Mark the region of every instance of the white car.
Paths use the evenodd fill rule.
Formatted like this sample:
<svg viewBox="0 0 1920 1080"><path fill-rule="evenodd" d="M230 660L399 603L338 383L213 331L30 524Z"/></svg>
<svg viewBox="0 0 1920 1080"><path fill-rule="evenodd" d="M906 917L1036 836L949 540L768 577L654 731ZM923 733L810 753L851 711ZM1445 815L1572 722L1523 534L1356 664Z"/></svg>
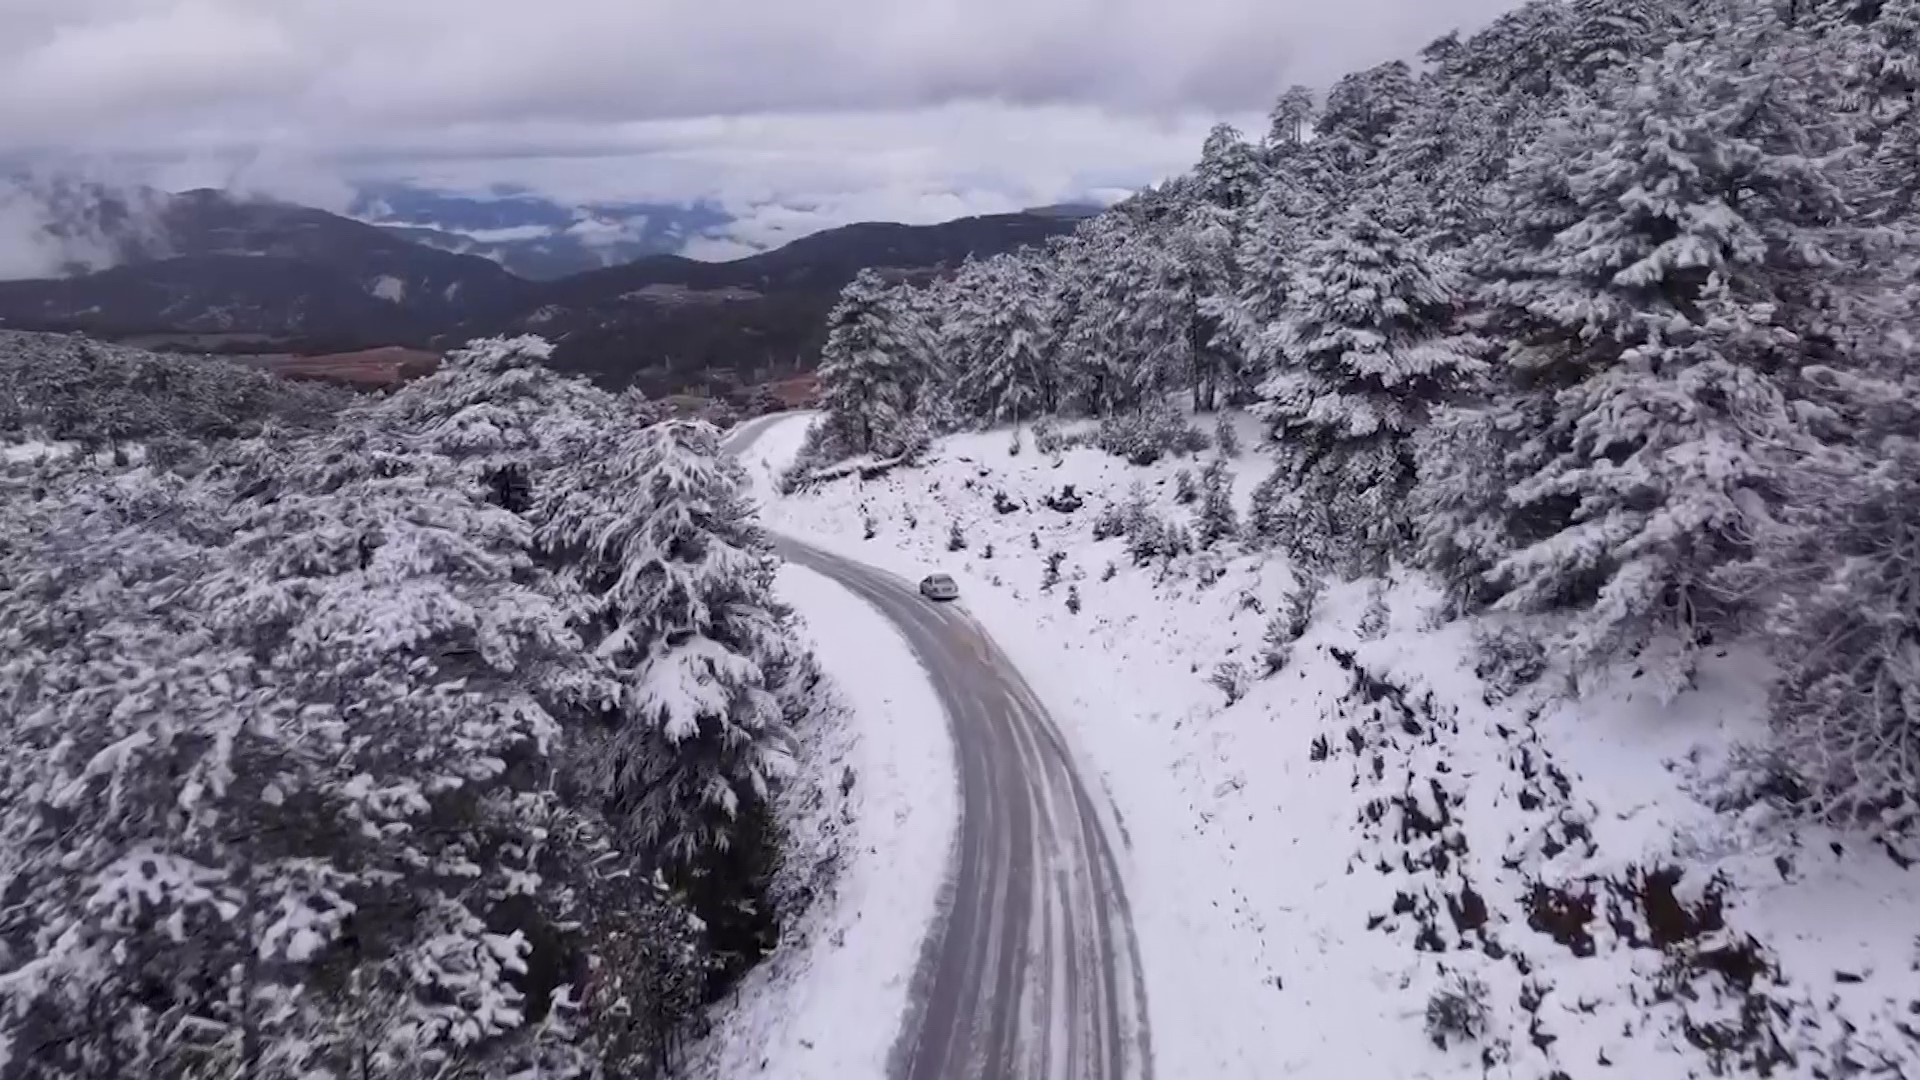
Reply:
<svg viewBox="0 0 1920 1080"><path fill-rule="evenodd" d="M956 599L959 594L958 586L948 574L936 573L923 578L919 585L919 591L925 597L932 600L943 601Z"/></svg>

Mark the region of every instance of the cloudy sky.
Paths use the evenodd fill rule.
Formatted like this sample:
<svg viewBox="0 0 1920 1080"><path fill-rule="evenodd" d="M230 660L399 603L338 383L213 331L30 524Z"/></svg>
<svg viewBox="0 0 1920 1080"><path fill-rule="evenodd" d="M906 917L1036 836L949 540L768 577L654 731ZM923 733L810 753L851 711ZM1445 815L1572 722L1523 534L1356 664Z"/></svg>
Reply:
<svg viewBox="0 0 1920 1080"><path fill-rule="evenodd" d="M564 199L717 200L744 214L929 220L1060 200L1147 183L1190 164L1208 125L1223 118L1251 127L1277 90L1293 81L1321 87L1346 71L1410 53L1448 28L1481 24L1512 0L0 0L0 159L136 176L174 187L229 184L339 208L353 178L411 178L447 185L524 182Z"/></svg>

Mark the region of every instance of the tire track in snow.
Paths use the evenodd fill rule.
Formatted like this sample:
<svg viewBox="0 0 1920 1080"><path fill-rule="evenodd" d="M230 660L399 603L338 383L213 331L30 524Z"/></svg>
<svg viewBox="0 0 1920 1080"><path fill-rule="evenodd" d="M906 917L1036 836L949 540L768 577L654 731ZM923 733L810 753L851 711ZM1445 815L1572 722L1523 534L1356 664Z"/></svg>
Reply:
<svg viewBox="0 0 1920 1080"><path fill-rule="evenodd" d="M896 1080L1153 1080L1144 984L1120 865L1109 837L1111 810L1095 800L1075 769L1067 744L1017 669L976 622L956 607L933 607L908 583L874 568L780 537L781 555L840 583L895 624L926 671L947 715L960 776L961 820L945 900L924 943L910 1005L893 1059ZM728 437L728 448L738 455L772 423L761 419L744 424Z"/></svg>

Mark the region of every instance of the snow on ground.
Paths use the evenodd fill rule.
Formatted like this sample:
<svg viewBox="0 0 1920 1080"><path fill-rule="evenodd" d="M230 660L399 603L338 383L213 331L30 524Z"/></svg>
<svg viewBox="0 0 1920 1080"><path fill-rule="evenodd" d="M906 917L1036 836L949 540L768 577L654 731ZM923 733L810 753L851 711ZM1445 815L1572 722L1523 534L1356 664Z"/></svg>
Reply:
<svg viewBox="0 0 1920 1080"><path fill-rule="evenodd" d="M779 573L778 592L805 620L818 659L846 710L808 743L803 756L800 804L785 816L798 830L794 852L836 853L840 865L772 959L751 973L718 1015L716 1031L693 1054L691 1074L720 1080L763 1075L788 1080L881 1080L905 1008L910 981L944 881L958 818L957 782L944 713L908 644L877 611L813 571L789 565Z"/></svg>
<svg viewBox="0 0 1920 1080"><path fill-rule="evenodd" d="M742 457L741 462L747 473L749 481L765 508L774 497L778 476L796 458L813 413L797 413L790 417L775 416L748 421L746 425L762 426L764 430L756 436Z"/></svg>
<svg viewBox="0 0 1920 1080"><path fill-rule="evenodd" d="M1209 677L1226 660L1262 674L1262 632L1296 582L1283 558L1223 551L1136 567L1119 539L1093 540L1094 518L1140 480L1160 515L1181 522L1198 506L1176 504L1174 474L1203 467L1206 455L1137 468L1089 448L1010 455L1007 431L946 438L926 463L765 502L769 526L913 578L939 568L957 577L965 605L1019 662L1119 809L1149 991L1158 1074L1169 1078L1693 1075L1773 1069L1773 1075L1831 1075L1842 1057L1896 1076L1920 1071L1920 874L1845 837L1767 828L1759 809L1717 805L1713 780L1739 739L1756 737L1768 671L1758 659L1733 649L1708 664L1696 689L1664 705L1628 671L1569 703L1535 685L1501 701L1476 674L1475 626L1434 619L1437 596L1409 574L1383 584L1388 617L1380 632L1362 632L1371 583L1331 583L1290 662L1230 704ZM748 467L764 478L787 462L805 419L774 425ZM1233 461L1240 506L1266 466L1251 452ZM1050 554L1059 553L1061 580L1044 584ZM957 521L967 546L947 549Z"/></svg>
<svg viewBox="0 0 1920 1080"><path fill-rule="evenodd" d="M0 463L28 463L69 456L79 450L77 444L61 442L28 441L23 443L0 444Z"/></svg>
<svg viewBox="0 0 1920 1080"><path fill-rule="evenodd" d="M20 442L0 442L0 465L29 465L41 462L73 457L82 454L84 449L77 441L51 441L30 438ZM135 442L119 445L117 452L124 462L138 464L145 459L146 447ZM116 449L104 448L94 451L94 460L103 465L115 464Z"/></svg>

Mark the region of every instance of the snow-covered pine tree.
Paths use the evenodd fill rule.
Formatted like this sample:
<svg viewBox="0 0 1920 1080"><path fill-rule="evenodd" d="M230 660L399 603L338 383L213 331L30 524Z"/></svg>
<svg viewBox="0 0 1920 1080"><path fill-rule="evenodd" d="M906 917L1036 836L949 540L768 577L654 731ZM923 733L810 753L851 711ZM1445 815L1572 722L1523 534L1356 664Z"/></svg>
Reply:
<svg viewBox="0 0 1920 1080"><path fill-rule="evenodd" d="M1104 416L1132 407L1138 401L1133 373L1138 361L1138 343L1128 338L1127 321L1135 300L1146 288L1144 276L1148 263L1133 227L1118 214L1109 214L1082 229L1086 238L1083 275L1078 307L1067 327L1067 338L1060 351L1067 364L1063 373L1068 393L1087 415Z"/></svg>
<svg viewBox="0 0 1920 1080"><path fill-rule="evenodd" d="M578 848L548 840L592 829L559 804L546 783L558 726L544 706L570 686L579 654L555 605L519 581L530 566L523 523L462 493L453 466L423 464L410 474L258 502L138 471L83 484L39 518L41 544L0 553L1 696L8 700L1 837L11 899L0 989L0 1039L15 1062L30 1047L35 1075L50 1077L247 1075L260 1078L506 1076L540 1060L553 1076L585 1073L592 1064L549 1005L556 981L529 981L529 963L563 963L532 943L563 941L573 920Z"/></svg>
<svg viewBox="0 0 1920 1080"><path fill-rule="evenodd" d="M1213 206L1228 211L1237 211L1251 205L1265 182L1259 152L1230 124L1220 123L1211 130L1202 148L1200 159L1194 170L1194 179L1200 199Z"/></svg>
<svg viewBox="0 0 1920 1080"><path fill-rule="evenodd" d="M729 849L763 809L771 787L792 765L789 735L768 671L791 651L783 610L770 593L776 561L744 493L744 476L719 450L717 431L699 421L670 421L634 434L615 454L580 463L563 475L541 507L540 545L559 554L583 598L575 620L608 680L604 729L582 743L586 781L642 855L675 870L697 865L702 857Z"/></svg>
<svg viewBox="0 0 1920 1080"><path fill-rule="evenodd" d="M840 446L842 456L856 454L894 455L910 450L906 437L913 430L927 379L925 344L912 324L905 294L891 288L875 271L863 271L843 290L838 304L828 316L826 341L820 362L822 425Z"/></svg>
<svg viewBox="0 0 1920 1080"><path fill-rule="evenodd" d="M593 874L579 858L594 850L553 844L553 836L590 840L598 828L566 807L550 785L563 731L554 713L577 711L586 703L587 658L534 569L531 532L519 517L472 498L459 464L428 461L400 476L364 480L321 495L289 491L241 516L230 554L234 567L203 581L211 627L268 663L290 712L266 718L309 741L285 767L256 773L209 761L206 783L211 793L245 773L242 789L261 801L266 820L242 861L251 875L290 859L284 893L262 897L260 959L297 961L324 949L368 956L294 1044L336 1071L373 1067L397 1076L419 1075L495 1041L506 1072L534 1057L553 1065L569 1037L565 1029L530 1024L550 1003L526 998L524 975L535 962L550 969L564 958L535 955L535 941L557 949L579 915L576 890ZM277 848L286 836L337 837L343 827L361 840L340 853L338 871L312 867L310 847ZM373 913L405 913L389 928ZM527 1039L562 1039L561 1046L524 1045Z"/></svg>
<svg viewBox="0 0 1920 1080"><path fill-rule="evenodd" d="M1269 114L1270 125L1266 140L1266 148L1270 157L1283 157L1301 146L1312 129L1314 113L1314 99L1310 88L1297 84L1289 87L1279 95Z"/></svg>
<svg viewBox="0 0 1920 1080"><path fill-rule="evenodd" d="M1569 76L1588 86L1609 75L1636 68L1643 59L1658 52L1670 41L1676 28L1671 4L1662 0L1570 0L1565 62Z"/></svg>
<svg viewBox="0 0 1920 1080"><path fill-rule="evenodd" d="M1520 174L1520 192L1578 219L1558 231L1520 229L1488 267L1493 326L1508 339L1512 393L1497 410L1493 428L1538 470L1509 488L1491 514L1505 519L1514 548L1488 572L1503 609L1532 612L1577 608L1583 614L1565 644L1580 665L1631 653L1674 631L1681 647L1653 668L1669 689L1689 678L1693 649L1740 601L1714 585L1717 570L1746 554L1780 498L1780 476L1771 454L1799 438L1783 395L1782 373L1821 348L1818 277L1834 267L1835 231L1848 214L1826 159L1837 147L1835 124L1795 91L1796 80L1819 77L1802 48L1776 40L1770 11L1755 3L1732 41L1672 46L1618 86L1605 106L1581 112L1532 151ZM1460 466L1442 455L1433 470L1440 483Z"/></svg>
<svg viewBox="0 0 1920 1080"><path fill-rule="evenodd" d="M1368 184L1373 200L1386 211L1383 221L1440 254L1457 251L1492 226L1488 193L1504 175L1511 148L1507 135L1508 120L1483 82L1463 75L1443 59L1420 77L1417 96L1395 124L1374 161Z"/></svg>
<svg viewBox="0 0 1920 1080"><path fill-rule="evenodd" d="M1870 153L1863 207L1883 222L1894 223L1910 237L1920 216L1920 0L1881 0L1868 24L1850 32L1849 52L1854 59L1848 86L1860 119L1860 136Z"/></svg>
<svg viewBox="0 0 1920 1080"><path fill-rule="evenodd" d="M1164 243L1134 244L1132 253L1139 276L1121 325L1127 340L1132 397L1142 403L1193 385L1203 349L1211 344L1213 321L1204 316L1197 266L1184 260L1181 251Z"/></svg>
<svg viewBox="0 0 1920 1080"><path fill-rule="evenodd" d="M1239 531L1238 517L1232 499L1232 476L1224 456L1213 458L1202 473L1200 482L1201 494L1200 505L1195 515L1193 532L1197 545L1203 549L1209 549L1219 542L1233 538Z"/></svg>
<svg viewBox="0 0 1920 1080"><path fill-rule="evenodd" d="M1489 87L1498 96L1508 100L1530 100L1548 105L1560 101L1561 57L1565 56L1571 21L1570 8L1561 0L1534 0L1498 17L1459 46L1448 50L1444 62L1452 69Z"/></svg>
<svg viewBox="0 0 1920 1080"><path fill-rule="evenodd" d="M1247 369L1242 352L1235 347L1235 334L1227 328L1226 300L1237 295L1241 274L1236 259L1244 216L1241 210L1227 210L1203 203L1173 226L1167 247L1176 264L1186 268L1189 365L1190 401L1195 412L1215 410L1223 400L1237 403L1258 379Z"/></svg>
<svg viewBox="0 0 1920 1080"><path fill-rule="evenodd" d="M1074 329L1091 297L1093 281L1089 272L1088 241L1084 235L1054 238L1044 251L1049 270L1044 281L1046 292L1041 305L1048 321L1041 338L1044 351L1040 362L1047 379L1043 394L1043 413L1050 416L1071 411L1081 406L1085 395L1079 380L1084 370L1073 352Z"/></svg>
<svg viewBox="0 0 1920 1080"><path fill-rule="evenodd" d="M1783 674L1774 687L1771 710L1777 751L1811 794L1798 808L1894 840L1920 832L1920 438L1920 385L1820 370L1811 376L1842 403L1857 437L1815 449L1790 474L1784 526L1771 532L1752 572L1764 576L1779 597L1767 625Z"/></svg>
<svg viewBox="0 0 1920 1080"><path fill-rule="evenodd" d="M1256 411L1270 423L1284 481L1263 484L1265 498L1283 495L1293 509L1278 514L1269 506L1261 520L1290 522L1278 539L1303 561L1362 569L1392 552L1405 538L1404 500L1415 476L1408 441L1432 408L1482 371L1470 340L1450 334L1459 293L1453 273L1385 226L1364 205L1343 216L1326 237L1306 249L1287 306L1282 368L1261 384Z"/></svg>
<svg viewBox="0 0 1920 1080"><path fill-rule="evenodd" d="M1019 253L997 257L985 264L987 277L978 290L963 296L956 319L963 328L965 366L959 375L957 393L973 415L990 423L1030 421L1045 410L1050 399L1057 399L1057 382L1044 361L1050 350L1045 338L1053 325L1046 304L1049 296L1044 269L1034 257Z"/></svg>
<svg viewBox="0 0 1920 1080"><path fill-rule="evenodd" d="M1316 143L1334 169L1350 178L1356 178L1385 145L1394 127L1415 102L1415 85L1410 67L1405 62L1396 60L1342 77L1330 90L1315 125Z"/></svg>
<svg viewBox="0 0 1920 1080"><path fill-rule="evenodd" d="M901 439L910 446L918 435L914 427L923 427L930 432L941 433L956 430L960 419L955 412L952 386L954 375L943 347L943 323L949 314L942 293L933 287L918 287L897 284L888 298L896 329L901 333L915 362L915 381L909 384L909 429Z"/></svg>
<svg viewBox="0 0 1920 1080"><path fill-rule="evenodd" d="M1311 222L1317 220L1318 200L1297 188L1283 163L1282 172L1265 187L1259 200L1244 215L1234 259L1238 281L1230 296L1210 290L1201 300L1201 311L1215 321L1217 328L1212 346L1229 354L1236 376L1254 385L1281 365L1282 318L1287 287Z"/></svg>
<svg viewBox="0 0 1920 1080"><path fill-rule="evenodd" d="M420 448L461 463L463 473L489 490L492 501L516 512L524 511L539 494L538 489L552 471L599 453L610 431L639 419L624 414L611 395L579 379L561 375L545 365L552 345L537 336L475 340L450 354L433 375L410 383L370 408L349 436L406 453ZM339 455L341 465L352 467L355 451Z"/></svg>

